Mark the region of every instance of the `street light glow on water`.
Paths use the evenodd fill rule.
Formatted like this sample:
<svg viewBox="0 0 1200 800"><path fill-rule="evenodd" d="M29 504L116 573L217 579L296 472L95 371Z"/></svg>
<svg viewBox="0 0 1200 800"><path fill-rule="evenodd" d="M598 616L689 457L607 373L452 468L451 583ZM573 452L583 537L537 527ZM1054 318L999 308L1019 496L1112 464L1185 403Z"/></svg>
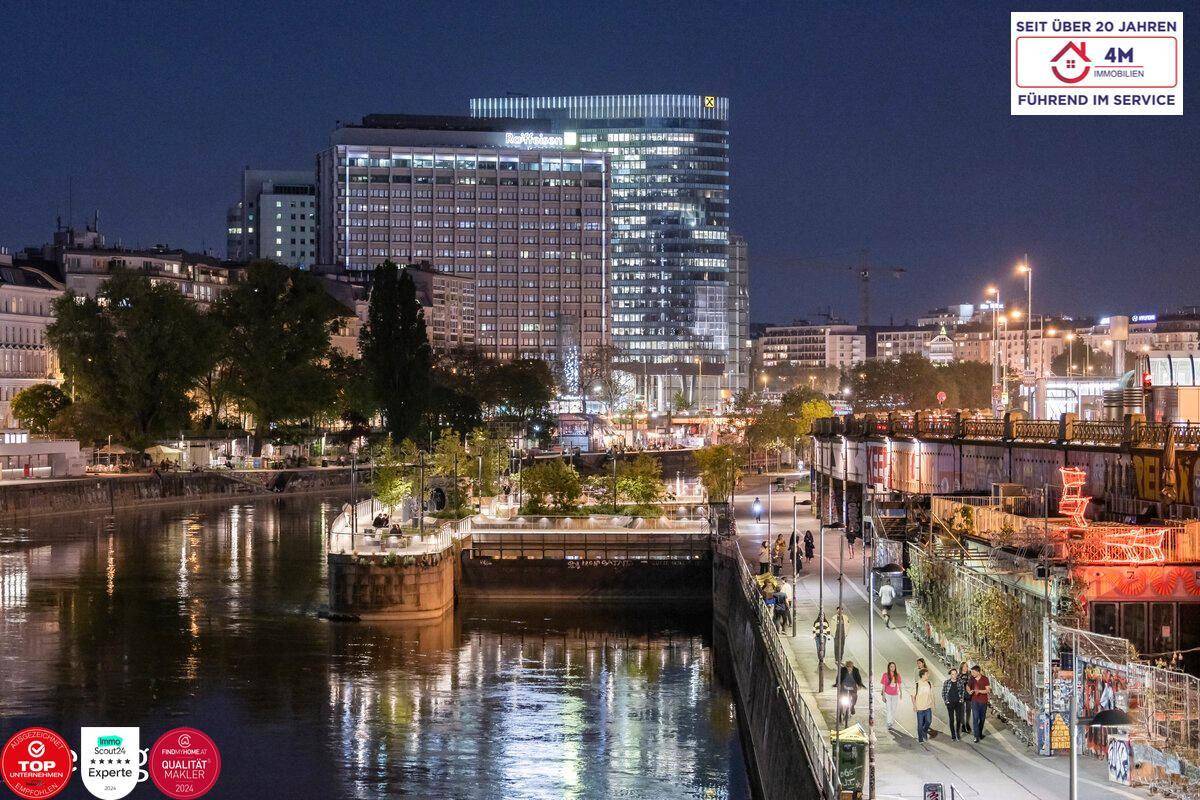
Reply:
<svg viewBox="0 0 1200 800"><path fill-rule="evenodd" d="M750 798L731 694L716 678L708 609L669 608L603 609L592 605L465 608L431 623L328 623L312 614L326 599L323 520L333 519L343 498L291 497L230 505L209 502L179 509L152 509L108 519L98 513L44 518L0 529L0 736L34 724L55 728L76 747L82 725L140 726L143 743L179 725L198 728L212 737L222 753L222 770L212 796L314 798L441 797L465 800L540 798ZM82 784L74 780L62 797L85 797Z"/></svg>

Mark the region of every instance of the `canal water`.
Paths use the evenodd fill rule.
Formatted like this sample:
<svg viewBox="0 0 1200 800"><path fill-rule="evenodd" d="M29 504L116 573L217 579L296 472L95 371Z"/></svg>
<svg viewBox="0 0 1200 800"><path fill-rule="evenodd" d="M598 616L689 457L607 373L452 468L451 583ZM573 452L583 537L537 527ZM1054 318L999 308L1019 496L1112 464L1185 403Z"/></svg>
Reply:
<svg viewBox="0 0 1200 800"><path fill-rule="evenodd" d="M26 724L56 728L77 749L81 725L140 726L142 748L174 726L195 726L213 737L221 751L222 773L212 797L353 798L398 797L497 800L548 798L751 798L732 696L716 674L709 610L673 607L466 607L430 624L329 623L313 615L325 601L325 531L342 498L300 496L238 503L200 503L117 515L87 514L37 518L0 527L0 742ZM88 797L76 774L63 797ZM152 786L141 786L131 796L157 796Z"/></svg>

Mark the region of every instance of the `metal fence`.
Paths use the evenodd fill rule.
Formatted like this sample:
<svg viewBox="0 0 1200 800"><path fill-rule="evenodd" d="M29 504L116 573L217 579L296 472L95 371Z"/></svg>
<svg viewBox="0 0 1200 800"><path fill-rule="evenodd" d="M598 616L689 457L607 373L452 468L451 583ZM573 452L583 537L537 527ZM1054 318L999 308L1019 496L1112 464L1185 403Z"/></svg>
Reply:
<svg viewBox="0 0 1200 800"><path fill-rule="evenodd" d="M712 552L708 532L572 531L506 531L477 528L472 532L472 552L476 556L504 559L660 560L698 559Z"/></svg>
<svg viewBox="0 0 1200 800"><path fill-rule="evenodd" d="M808 759L816 784L826 798L836 797L836 761L823 724L819 724L803 697L798 678L787 657L779 633L756 582L738 548L735 525L730 538L721 537L714 546L717 555L734 569L733 579L740 594L740 598L750 609L759 639L764 642L773 674L779 677L781 693L787 703Z"/></svg>

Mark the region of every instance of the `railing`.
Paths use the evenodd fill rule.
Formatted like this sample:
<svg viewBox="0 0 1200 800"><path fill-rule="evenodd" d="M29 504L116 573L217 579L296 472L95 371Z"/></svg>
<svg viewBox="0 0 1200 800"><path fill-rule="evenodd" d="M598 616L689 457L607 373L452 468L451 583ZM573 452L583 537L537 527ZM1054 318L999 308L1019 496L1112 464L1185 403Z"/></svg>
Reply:
<svg viewBox="0 0 1200 800"><path fill-rule="evenodd" d="M1175 442L1178 446L1200 446L1200 425L1188 423L1139 423L1133 427L1131 434L1132 443L1136 446L1162 446L1166 444L1170 431L1174 430Z"/></svg>
<svg viewBox="0 0 1200 800"><path fill-rule="evenodd" d="M1072 441L1086 442L1088 443L1120 445L1125 439L1125 426L1123 422L1115 421L1076 421L1073 426L1073 432Z"/></svg>
<svg viewBox="0 0 1200 800"><path fill-rule="evenodd" d="M955 438L958 434L958 422L953 418L942 417L928 418L922 417L918 424L918 435L931 438L946 439Z"/></svg>
<svg viewBox="0 0 1200 800"><path fill-rule="evenodd" d="M963 419L962 424L962 437L968 439L1002 439L1004 435L1004 424L1002 420L994 419Z"/></svg>
<svg viewBox="0 0 1200 800"><path fill-rule="evenodd" d="M629 560L692 560L700 558L712 552L708 532L648 533L629 531L581 532L551 531L545 532L477 530L473 531L471 548L474 556L501 559Z"/></svg>
<svg viewBox="0 0 1200 800"><path fill-rule="evenodd" d="M726 560L735 564L736 580L747 606L751 608L759 639L765 644L774 672L780 679L780 691L786 702L803 745L818 789L828 798L836 798L837 774L835 757L824 726L818 723L804 698L795 672L785 654L778 630L756 582L738 548L736 526L734 521L731 527L732 536L718 541L714 547Z"/></svg>
<svg viewBox="0 0 1200 800"><path fill-rule="evenodd" d="M1017 420L1014 426L1014 438L1025 440L1048 441L1058 441L1060 431L1058 421L1040 420Z"/></svg>

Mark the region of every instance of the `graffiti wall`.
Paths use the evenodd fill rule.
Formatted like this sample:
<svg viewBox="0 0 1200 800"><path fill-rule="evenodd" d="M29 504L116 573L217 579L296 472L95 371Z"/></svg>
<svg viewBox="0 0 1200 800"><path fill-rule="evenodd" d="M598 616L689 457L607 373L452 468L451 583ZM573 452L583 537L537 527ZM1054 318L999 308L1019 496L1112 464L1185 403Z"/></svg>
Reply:
<svg viewBox="0 0 1200 800"><path fill-rule="evenodd" d="M1162 451L1139 451L1132 454L1131 461L1135 494L1139 499L1157 502L1167 499L1166 492L1173 489L1174 497L1169 501L1189 505L1194 503L1194 499L1197 495L1196 478L1196 464L1198 453L1193 451L1177 451L1174 458L1173 482L1164 471L1164 460Z"/></svg>

